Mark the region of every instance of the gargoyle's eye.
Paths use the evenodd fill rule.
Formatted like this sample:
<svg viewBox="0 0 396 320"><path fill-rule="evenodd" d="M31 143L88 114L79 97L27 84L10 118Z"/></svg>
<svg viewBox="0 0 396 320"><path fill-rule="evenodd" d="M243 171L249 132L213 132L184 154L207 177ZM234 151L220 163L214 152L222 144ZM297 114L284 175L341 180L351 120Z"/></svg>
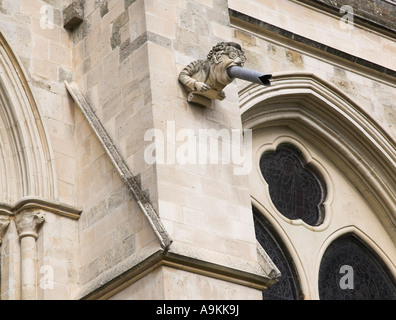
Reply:
<svg viewBox="0 0 396 320"><path fill-rule="evenodd" d="M234 51L233 51L229 53L229 58L234 59L236 59L238 57L238 53Z"/></svg>

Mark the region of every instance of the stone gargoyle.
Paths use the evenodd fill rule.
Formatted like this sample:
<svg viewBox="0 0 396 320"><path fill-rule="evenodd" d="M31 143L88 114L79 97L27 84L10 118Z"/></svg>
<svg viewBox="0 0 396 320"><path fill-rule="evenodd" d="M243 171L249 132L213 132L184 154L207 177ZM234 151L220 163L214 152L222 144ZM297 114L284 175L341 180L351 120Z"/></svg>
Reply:
<svg viewBox="0 0 396 320"><path fill-rule="evenodd" d="M227 71L230 67L235 66L242 67L246 59L245 55L240 45L234 42L220 42L211 49L206 60L200 60L194 61L185 67L179 74L179 81L185 86L188 93L188 101L208 107L210 106L213 99L223 100L226 96L223 90L226 86L232 82L235 78L229 75Z"/></svg>

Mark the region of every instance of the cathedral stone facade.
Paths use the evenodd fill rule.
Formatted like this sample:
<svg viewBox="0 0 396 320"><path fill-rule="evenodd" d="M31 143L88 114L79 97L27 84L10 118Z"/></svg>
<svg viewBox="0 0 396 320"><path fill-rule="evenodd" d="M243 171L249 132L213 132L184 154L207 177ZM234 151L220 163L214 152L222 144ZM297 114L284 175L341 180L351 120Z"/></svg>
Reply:
<svg viewBox="0 0 396 320"><path fill-rule="evenodd" d="M249 299L396 299L396 1L387 0L361 1L291 0L1 0L0 7L0 296L1 300L156 299ZM260 73L267 75L265 85L250 79ZM245 77L229 72L235 66Z"/></svg>

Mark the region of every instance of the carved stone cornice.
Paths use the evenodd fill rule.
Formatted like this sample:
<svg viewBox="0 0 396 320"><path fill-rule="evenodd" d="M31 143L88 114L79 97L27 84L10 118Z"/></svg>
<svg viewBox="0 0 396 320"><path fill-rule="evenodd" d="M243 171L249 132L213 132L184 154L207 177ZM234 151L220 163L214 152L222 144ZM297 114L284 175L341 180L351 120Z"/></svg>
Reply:
<svg viewBox="0 0 396 320"><path fill-rule="evenodd" d="M77 220L80 217L81 209L75 208L65 204L59 202L47 200L39 198L33 197L28 197L22 199L15 204L13 206L11 209L13 214L17 215L20 212L27 210L32 210L48 212L61 216L62 216ZM0 208L1 211L1 205Z"/></svg>
<svg viewBox="0 0 396 320"><path fill-rule="evenodd" d="M1 245L1 240L7 228L10 219L14 219L19 236L21 238L27 235L37 238L37 233L38 229L45 220L45 212L47 212L73 219L78 220L81 213L81 209L75 208L59 202L44 199L36 197L28 197L23 198L13 205L11 205L4 203L0 203L0 243Z"/></svg>
<svg viewBox="0 0 396 320"><path fill-rule="evenodd" d="M37 233L40 226L44 223L45 219L45 213L39 210L31 209L30 210L26 210L18 212L15 216L15 222L17 231L20 239L26 236L30 236L36 238L38 237Z"/></svg>

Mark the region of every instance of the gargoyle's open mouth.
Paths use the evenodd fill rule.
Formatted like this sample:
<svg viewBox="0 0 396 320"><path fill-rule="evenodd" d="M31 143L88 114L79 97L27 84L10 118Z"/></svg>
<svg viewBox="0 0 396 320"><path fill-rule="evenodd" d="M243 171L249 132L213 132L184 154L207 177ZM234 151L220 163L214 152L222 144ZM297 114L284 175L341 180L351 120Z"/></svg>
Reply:
<svg viewBox="0 0 396 320"><path fill-rule="evenodd" d="M244 68L234 65L230 64L230 67L227 68L227 73L229 77L233 78L237 78L255 83L267 86L271 86L270 80L273 76L270 74L265 74L257 71Z"/></svg>
<svg viewBox="0 0 396 320"><path fill-rule="evenodd" d="M234 61L230 63L227 67L227 69L233 66L243 67L244 63L242 61L240 62L234 62Z"/></svg>

